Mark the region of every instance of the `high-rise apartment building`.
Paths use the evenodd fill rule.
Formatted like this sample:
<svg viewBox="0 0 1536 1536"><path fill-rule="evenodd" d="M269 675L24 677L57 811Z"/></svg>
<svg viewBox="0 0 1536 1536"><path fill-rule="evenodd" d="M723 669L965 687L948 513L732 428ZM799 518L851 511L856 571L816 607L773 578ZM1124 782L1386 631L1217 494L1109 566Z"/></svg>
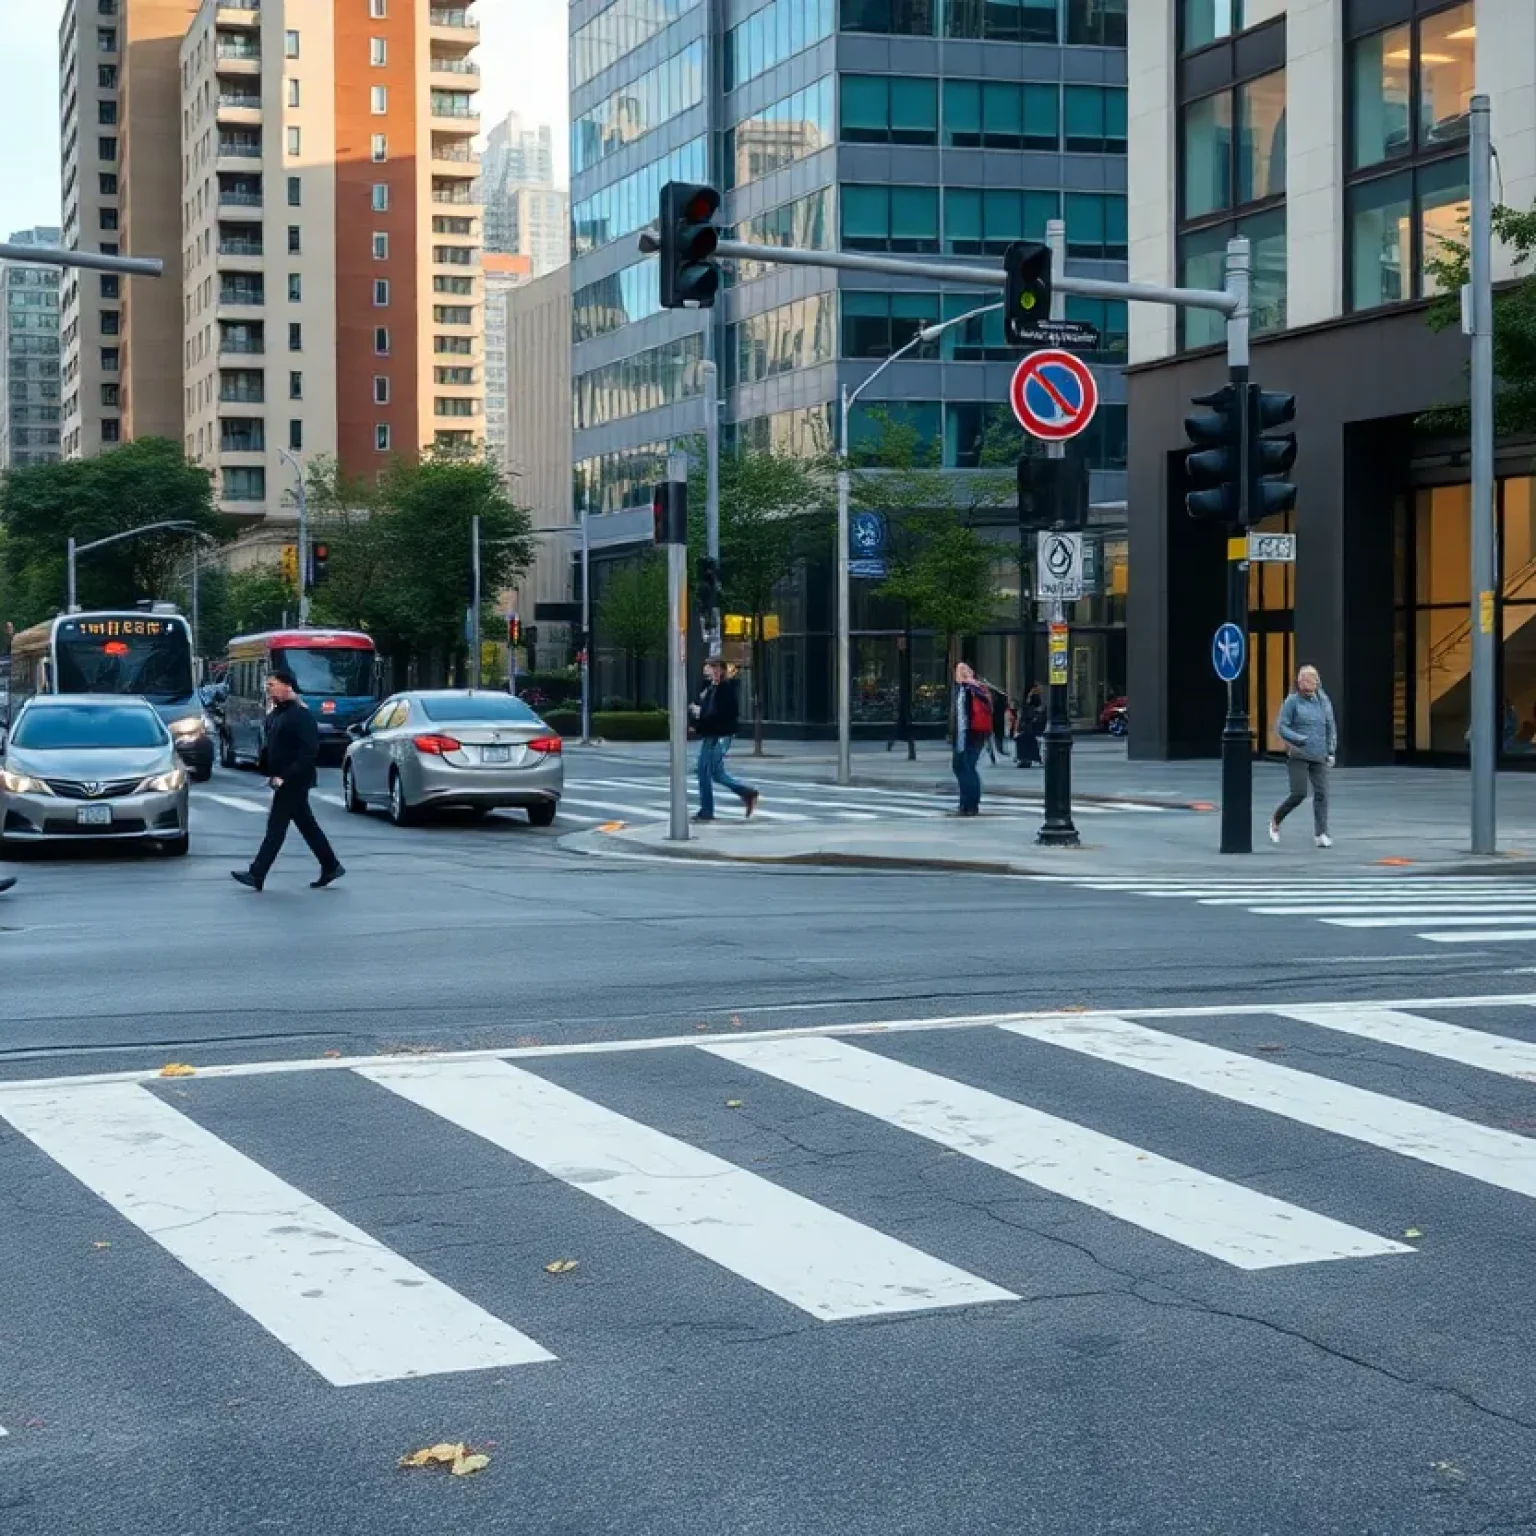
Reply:
<svg viewBox="0 0 1536 1536"><path fill-rule="evenodd" d="M483 158L481 196L485 211L486 250L531 258L535 276L543 276L569 260L568 195L554 184L553 143L549 126L526 130L515 112L489 132Z"/></svg>
<svg viewBox="0 0 1536 1536"><path fill-rule="evenodd" d="M60 269L13 261L0 263L0 470L55 461L60 457L61 388L59 295ZM10 235L10 244L57 247L62 234L58 228L36 228Z"/></svg>
<svg viewBox="0 0 1536 1536"><path fill-rule="evenodd" d="M1131 9L1131 273L1138 280L1220 288L1230 236L1248 236L1255 282L1251 377L1297 398L1297 509L1263 528L1296 533L1296 563L1250 568L1250 676L1255 749L1282 750L1272 725L1299 663L1317 663L1340 718L1342 762L1466 760L1473 624L1491 624L1497 649L1507 763L1530 759L1536 712L1536 487L1529 444L1503 439L1497 449L1498 576L1491 610L1475 614L1469 588L1471 507L1466 431L1434 408L1466 402L1467 341L1456 324L1432 331L1426 313L1443 281L1435 263L1461 240L1469 199L1469 108L1474 91L1490 96L1498 200L1519 211L1536 203L1536 5L1482 0L1137 0ZM1131 611L1132 752L1149 755L1216 753L1224 704L1220 683L1195 661L1226 614L1225 530L1191 521L1184 508L1183 421L1191 400L1227 376L1219 325L1203 314L1136 305L1131 319L1130 541L1136 575ZM1514 277L1508 250L1496 246L1496 278Z"/></svg>
<svg viewBox="0 0 1536 1536"><path fill-rule="evenodd" d="M485 288L484 341L485 442L492 459L505 470L510 468L508 428L508 333L511 296L516 288L530 281L532 274L532 258L487 251L482 258Z"/></svg>
<svg viewBox="0 0 1536 1536"><path fill-rule="evenodd" d="M179 336L180 282L177 118L179 110L178 55L181 38L196 9L195 0L66 0L60 31L60 72L63 244L72 249L161 257L166 271L158 281L65 269L60 286L63 394L62 451L66 457L89 456L135 435L181 436Z"/></svg>
<svg viewBox="0 0 1536 1536"><path fill-rule="evenodd" d="M594 512L595 544L638 547L649 537L649 496L671 446L702 431L702 361L711 347L720 364L726 441L810 454L833 448L839 389L858 386L925 323L964 315L996 298L980 289L768 265L735 270L711 314L659 310L656 261L640 256L635 237L657 217L659 187L670 180L710 182L724 193L721 222L749 242L1000 262L1009 242L1043 238L1048 219L1065 218L1070 272L1123 279L1126 272L1126 0L717 0L577 0L571 5L573 326L577 483ZM882 374L854 409L853 445L870 441L883 415L910 424L947 468L976 468L1005 401L1017 354L1005 346L999 314L970 322ZM836 718L830 579L815 569L785 597L764 683L775 729L826 732ZM1074 715L1087 720L1124 684L1124 530L1107 525L1098 539L1103 583L1074 613ZM1126 314L1122 304L1073 302L1069 313L1099 325L1101 409L1086 442L1095 505L1123 526ZM989 676L1019 692L1042 671L1043 651L1017 557L999 552L999 619L976 653ZM900 669L901 615L861 583L856 595L856 720L889 721ZM942 700L943 638L920 635L911 652L922 699Z"/></svg>
<svg viewBox="0 0 1536 1536"><path fill-rule="evenodd" d="M218 472L220 506L252 520L292 513L293 462L305 455L335 454L349 474L372 474L393 453L470 446L483 438L481 211L475 200L479 28L472 6L374 0L205 0L181 46L182 227L185 269L180 323L186 451Z"/></svg>

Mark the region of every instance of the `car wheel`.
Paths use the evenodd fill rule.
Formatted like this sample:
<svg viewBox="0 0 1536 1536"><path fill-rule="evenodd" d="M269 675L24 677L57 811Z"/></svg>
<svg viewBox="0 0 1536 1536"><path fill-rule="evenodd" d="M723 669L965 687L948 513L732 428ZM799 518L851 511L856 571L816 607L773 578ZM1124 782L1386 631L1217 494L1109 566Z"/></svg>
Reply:
<svg viewBox="0 0 1536 1536"><path fill-rule="evenodd" d="M527 813L530 824L536 827L547 827L553 824L556 818L558 806L557 802L542 802L527 807Z"/></svg>
<svg viewBox="0 0 1536 1536"><path fill-rule="evenodd" d="M398 772L391 771L389 787L389 813L391 821L397 827L411 826L417 819L415 810L409 804L405 796L402 783Z"/></svg>
<svg viewBox="0 0 1536 1536"><path fill-rule="evenodd" d="M227 730L219 732L219 759L222 767L232 770L238 768L238 763L234 750L232 738Z"/></svg>
<svg viewBox="0 0 1536 1536"><path fill-rule="evenodd" d="M179 837L161 841L160 850L165 857L183 857L188 854L190 845L190 838L188 834L184 834Z"/></svg>
<svg viewBox="0 0 1536 1536"><path fill-rule="evenodd" d="M356 792L353 772L350 762L343 765L342 782L342 791L345 808L349 813L357 815L366 814L368 808Z"/></svg>

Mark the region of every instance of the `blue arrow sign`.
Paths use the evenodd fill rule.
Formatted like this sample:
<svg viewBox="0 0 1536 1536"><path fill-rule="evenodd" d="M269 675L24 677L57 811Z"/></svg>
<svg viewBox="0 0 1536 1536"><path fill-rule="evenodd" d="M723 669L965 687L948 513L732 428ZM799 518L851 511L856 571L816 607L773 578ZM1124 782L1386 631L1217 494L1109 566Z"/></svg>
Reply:
<svg viewBox="0 0 1536 1536"><path fill-rule="evenodd" d="M1222 681L1232 683L1243 673L1246 657L1246 642L1242 631L1235 625L1229 622L1221 625L1215 632L1212 643L1212 662L1215 672Z"/></svg>

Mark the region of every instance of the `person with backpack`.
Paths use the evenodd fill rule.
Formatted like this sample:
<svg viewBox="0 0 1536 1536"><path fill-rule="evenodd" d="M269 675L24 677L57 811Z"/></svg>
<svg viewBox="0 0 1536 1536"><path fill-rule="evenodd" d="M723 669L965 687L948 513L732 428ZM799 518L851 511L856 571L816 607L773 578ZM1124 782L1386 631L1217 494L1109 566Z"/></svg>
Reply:
<svg viewBox="0 0 1536 1536"><path fill-rule="evenodd" d="M977 765L981 751L992 741L993 725L992 691L979 680L971 667L962 662L955 668L955 693L953 770L957 781L959 797L958 816L966 817L979 815L982 785Z"/></svg>

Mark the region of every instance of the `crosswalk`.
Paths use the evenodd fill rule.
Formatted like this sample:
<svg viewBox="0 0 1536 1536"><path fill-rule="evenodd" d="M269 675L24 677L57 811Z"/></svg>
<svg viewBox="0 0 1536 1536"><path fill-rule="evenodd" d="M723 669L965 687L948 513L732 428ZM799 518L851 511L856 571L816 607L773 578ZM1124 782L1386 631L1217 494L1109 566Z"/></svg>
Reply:
<svg viewBox="0 0 1536 1536"><path fill-rule="evenodd" d="M1403 934L1441 945L1526 943L1536 941L1536 880L1490 876L1376 876L1331 879L1286 877L1140 880L1136 879L1088 879L1047 876L1030 877L1045 883L1065 883L1081 889L1185 902L1211 908L1237 908L1262 917L1307 917L1334 928Z"/></svg>
<svg viewBox="0 0 1536 1536"><path fill-rule="evenodd" d="M1435 1105L1437 1072L1475 1107L1479 1082L1536 1097L1536 993L1513 996L984 1016L409 1056L243 1063L165 1079L154 1071L0 1083L0 1181L44 1192L52 1165L90 1192L98 1250L141 1234L158 1260L189 1274L325 1382L341 1388L582 1358L581 1289L551 1312L543 1265L508 1265L513 1240L556 1242L581 1223L618 1280L629 1257L625 1233L649 1233L646 1261L671 1295L710 1294L722 1318L797 1317L828 1325L1018 1303L1039 1280L1039 1236L1074 1212L1081 1243L1130 1242L1147 1267L1209 1262L1255 1276L1302 1267L1414 1263L1420 1255L1399 1203L1404 1169L1442 1180L1425 1202L1477 1210L1501 1233L1536 1233L1536 1138ZM1355 1079L1388 1065L1392 1094L1353 1079L1334 1050L1326 1073L1309 1069L1343 1039L1366 1044ZM434 1211L454 1240L422 1242L420 1215L392 1214L392 1200L447 1194ZM988 1209L1020 1201L1032 1214L1000 1246ZM433 1176L462 1169L478 1200L461 1211ZM478 1248L497 1256L460 1278L453 1255ZM40 1193L28 1208L41 1222L70 1203ZM1266 1053L1277 1030L1296 1043L1288 1061ZM146 1290L130 1305L152 1315L161 1302ZM350 1139L364 1125L374 1149L363 1153ZM989 1246L967 1238L967 1224L987 1229ZM1296 1136L1322 1138L1298 1158ZM1338 1146L1357 1149L1344 1176Z"/></svg>

